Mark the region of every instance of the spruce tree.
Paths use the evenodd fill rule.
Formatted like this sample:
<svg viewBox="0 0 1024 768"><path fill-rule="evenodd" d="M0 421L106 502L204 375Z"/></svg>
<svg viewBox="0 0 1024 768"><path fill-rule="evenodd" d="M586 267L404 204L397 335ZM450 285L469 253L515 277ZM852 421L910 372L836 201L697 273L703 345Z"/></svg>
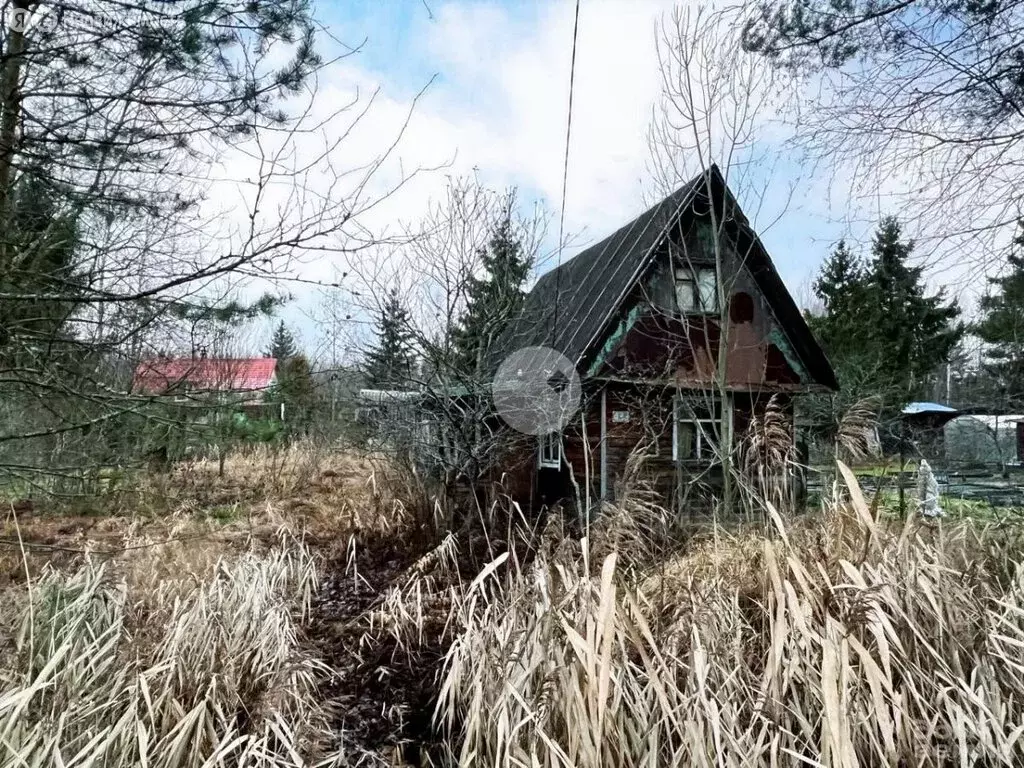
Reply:
<svg viewBox="0 0 1024 768"><path fill-rule="evenodd" d="M822 315L809 317L808 321L827 353L833 358L845 360L863 349L863 333L861 327L864 312L869 300L866 265L847 246L845 241L840 241L833 252L825 261L813 285L814 292L824 305L825 311Z"/></svg>
<svg viewBox="0 0 1024 768"><path fill-rule="evenodd" d="M964 333L964 325L958 321L960 310L955 302L946 303L944 289L927 296L923 279L923 269L909 264L915 243L903 239L901 226L894 217L886 217L880 223L872 243L872 255L868 277L870 288L870 307L864 319L879 360L885 363L880 367L878 384L884 393L887 389L893 399L918 397L925 391L929 378L941 364L947 361Z"/></svg>
<svg viewBox="0 0 1024 768"><path fill-rule="evenodd" d="M408 313L401 300L397 288L393 288L388 294L377 318L377 345L367 352L365 365L368 382L372 387L389 388L407 386L413 374L414 359Z"/></svg>
<svg viewBox="0 0 1024 768"><path fill-rule="evenodd" d="M870 259L865 263L842 242L825 262L814 285L815 293L825 306L824 314L808 319L835 368L842 388L841 399L849 403L872 395L881 397L890 415L907 401L926 394L930 380L943 363L949 360L964 332L957 305L946 301L943 290L931 295L926 292L922 268L911 265L914 243L903 238L899 221L890 217L881 221L872 242Z"/></svg>
<svg viewBox="0 0 1024 768"><path fill-rule="evenodd" d="M512 198L503 217L495 229L486 248L480 253L484 276L471 278L468 285L466 309L452 339L457 370L463 375L472 378L479 376L496 339L507 322L520 311L525 294L523 286L533 266L531 258L523 252L522 244L515 234L512 218Z"/></svg>
<svg viewBox="0 0 1024 768"><path fill-rule="evenodd" d="M1018 223L1018 234L1014 241L1015 248L1008 256L1008 271L1002 276L988 279L992 290L981 299L979 305L981 318L973 330L987 346L986 352L990 362L986 367L1006 399L1013 403L1018 404L1024 401L1024 252L1024 219Z"/></svg>
<svg viewBox="0 0 1024 768"><path fill-rule="evenodd" d="M273 402L284 404L284 420L289 429L294 431L305 427L308 423L313 404L315 388L310 365L307 358L303 355L293 334L284 321L280 321L273 334L269 347L264 354L277 360L276 371L277 383L269 398Z"/></svg>
<svg viewBox="0 0 1024 768"><path fill-rule="evenodd" d="M282 360L279 366L278 396L285 405L285 420L291 429L304 428L309 424L315 403L315 387L311 366L305 355L297 353Z"/></svg>
<svg viewBox="0 0 1024 768"><path fill-rule="evenodd" d="M879 351L865 319L871 311L872 293L867 264L842 240L824 262L813 285L814 292L824 307L824 313L817 315L808 315L807 320L835 369L841 387L838 395L803 398L800 407L808 413L812 422L820 425L829 424L829 439L835 439L835 430L851 405L878 394Z"/></svg>
<svg viewBox="0 0 1024 768"><path fill-rule="evenodd" d="M298 354L298 347L293 334L282 319L279 323L272 337L270 345L266 352L266 356L276 359L281 365Z"/></svg>

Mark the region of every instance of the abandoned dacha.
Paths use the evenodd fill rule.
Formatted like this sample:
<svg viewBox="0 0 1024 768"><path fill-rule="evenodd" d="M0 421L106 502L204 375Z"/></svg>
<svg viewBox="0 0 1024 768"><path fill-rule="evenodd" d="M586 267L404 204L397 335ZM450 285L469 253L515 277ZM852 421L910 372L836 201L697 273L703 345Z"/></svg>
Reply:
<svg viewBox="0 0 1024 768"><path fill-rule="evenodd" d="M758 463L760 476L773 475L789 495L798 489L794 397L838 389L835 373L717 167L712 167L618 230L541 277L490 352L489 377L521 350L544 349L566 363L580 393L554 430L542 430L507 441L496 453L491 476L517 498L532 505L573 498L587 509L600 499L613 500L621 483L637 475L637 461L629 457L642 455L642 476L666 503L678 509L693 509L721 495L729 474L722 467L727 462ZM765 447L749 441L769 413L775 418L772 455L749 456ZM445 442L443 425L423 423L430 443ZM393 393L396 407L410 408L409 393ZM526 372L530 379L565 373L553 370ZM496 414L487 429L496 430L500 420ZM430 411L430 397L423 396L424 411Z"/></svg>

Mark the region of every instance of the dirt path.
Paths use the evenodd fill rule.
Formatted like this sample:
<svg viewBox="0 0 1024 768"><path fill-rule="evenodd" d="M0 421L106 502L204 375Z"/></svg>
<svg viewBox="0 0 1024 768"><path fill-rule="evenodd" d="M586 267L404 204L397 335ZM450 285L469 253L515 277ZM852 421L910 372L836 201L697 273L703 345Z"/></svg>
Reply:
<svg viewBox="0 0 1024 768"><path fill-rule="evenodd" d="M370 617L390 588L406 583L409 570L425 550L403 539L375 535L360 539L353 560L347 551L330 556L324 564L324 581L314 604L310 635L319 655L337 674L323 685L322 695L330 701L337 729L344 734L345 742L357 750L382 756L398 748L407 764L419 765L419 752L438 741L432 727L438 677L447 646L429 641L420 646L401 643L383 627L372 628Z"/></svg>

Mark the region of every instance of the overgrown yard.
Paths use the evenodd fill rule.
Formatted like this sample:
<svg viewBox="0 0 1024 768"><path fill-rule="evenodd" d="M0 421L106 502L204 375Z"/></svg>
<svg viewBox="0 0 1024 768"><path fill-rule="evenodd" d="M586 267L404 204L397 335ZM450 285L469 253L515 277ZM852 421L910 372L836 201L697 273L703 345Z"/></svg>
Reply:
<svg viewBox="0 0 1024 768"><path fill-rule="evenodd" d="M1024 527L972 520L900 523L880 515L854 484L824 514L793 517L772 511L763 523L693 532L678 526L641 486L583 530L556 512L535 519L504 502L476 513L453 535L432 528L430 508L394 492L394 479L375 462L348 456L304 456L297 449L282 468L268 456L234 459L223 479L203 464L152 480L165 501L135 495L142 514L78 515L43 507L8 515L3 536L3 662L0 669L0 765L253 766L416 764L595 766L674 765L1013 765L1024 761L1024 676L1020 662L1024 641Z"/></svg>

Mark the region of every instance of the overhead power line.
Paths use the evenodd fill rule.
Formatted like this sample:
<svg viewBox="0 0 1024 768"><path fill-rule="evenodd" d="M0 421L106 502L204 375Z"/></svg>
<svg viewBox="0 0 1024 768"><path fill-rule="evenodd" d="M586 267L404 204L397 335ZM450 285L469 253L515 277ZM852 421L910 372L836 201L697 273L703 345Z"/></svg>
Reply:
<svg viewBox="0 0 1024 768"><path fill-rule="evenodd" d="M553 318L551 334L552 344L556 338L559 309L560 271L563 247L565 208L567 192L568 166L572 121L576 53L577 47L580 0L576 0L573 31L568 98L568 102L563 169L563 179L559 219L557 261L555 279L555 292Z"/></svg>

